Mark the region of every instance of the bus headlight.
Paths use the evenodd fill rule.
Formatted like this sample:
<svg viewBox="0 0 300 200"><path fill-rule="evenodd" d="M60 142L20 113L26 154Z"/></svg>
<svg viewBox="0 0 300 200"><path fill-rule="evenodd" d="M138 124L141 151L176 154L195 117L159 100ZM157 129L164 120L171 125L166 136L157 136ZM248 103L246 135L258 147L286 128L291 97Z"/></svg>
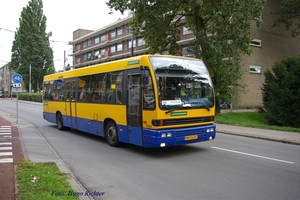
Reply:
<svg viewBox="0 0 300 200"><path fill-rule="evenodd" d="M207 128L207 133L212 132L214 132L214 128L209 128L208 130Z"/></svg>
<svg viewBox="0 0 300 200"><path fill-rule="evenodd" d="M172 133L167 133L167 137L172 137Z"/></svg>
<svg viewBox="0 0 300 200"><path fill-rule="evenodd" d="M161 134L161 138L172 137L172 133L170 132L168 133L163 133Z"/></svg>

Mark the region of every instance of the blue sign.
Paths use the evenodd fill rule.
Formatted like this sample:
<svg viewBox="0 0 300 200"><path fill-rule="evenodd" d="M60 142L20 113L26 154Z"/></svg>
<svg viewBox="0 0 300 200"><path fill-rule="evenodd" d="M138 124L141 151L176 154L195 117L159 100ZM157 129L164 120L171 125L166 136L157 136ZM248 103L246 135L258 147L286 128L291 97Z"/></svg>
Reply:
<svg viewBox="0 0 300 200"><path fill-rule="evenodd" d="M13 83L21 83L23 80L23 78L21 74L17 74L17 73L13 75L12 78Z"/></svg>

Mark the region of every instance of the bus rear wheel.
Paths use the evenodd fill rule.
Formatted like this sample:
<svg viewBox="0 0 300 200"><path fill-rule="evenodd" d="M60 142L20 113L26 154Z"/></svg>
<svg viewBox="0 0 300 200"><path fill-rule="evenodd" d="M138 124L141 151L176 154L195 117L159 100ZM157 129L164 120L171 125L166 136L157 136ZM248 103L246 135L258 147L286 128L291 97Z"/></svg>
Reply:
<svg viewBox="0 0 300 200"><path fill-rule="evenodd" d="M61 113L57 113L56 118L56 123L59 130L64 130L65 128L63 124L63 119Z"/></svg>
<svg viewBox="0 0 300 200"><path fill-rule="evenodd" d="M107 141L109 145L115 147L119 145L119 141L117 129L116 125L113 121L109 121L106 126L105 132L105 136Z"/></svg>

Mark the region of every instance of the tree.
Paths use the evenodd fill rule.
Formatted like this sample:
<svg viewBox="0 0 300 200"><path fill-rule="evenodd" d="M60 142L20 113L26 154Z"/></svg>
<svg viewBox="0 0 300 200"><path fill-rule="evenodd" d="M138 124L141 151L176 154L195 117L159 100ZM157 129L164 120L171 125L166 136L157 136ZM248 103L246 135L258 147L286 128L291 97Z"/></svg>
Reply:
<svg viewBox="0 0 300 200"><path fill-rule="evenodd" d="M31 81L32 89L36 90L38 88L42 87L43 77L45 75L50 74L55 72L53 61L53 52L50 47L49 38L51 36L51 32L46 34L46 17L43 13L43 5L42 0L31 0L26 7L24 7L21 13L21 17L19 19L19 28L17 28L12 46L11 65L14 70L18 73L22 74L25 85L27 89ZM31 78L29 75L29 71L31 67Z"/></svg>
<svg viewBox="0 0 300 200"><path fill-rule="evenodd" d="M123 13L126 10L134 11L134 18L131 24L136 34L140 34L144 39L148 48L149 53L159 53L168 50L170 54L176 54L178 50L179 46L177 42L180 38L180 20L186 19L185 28L193 32L195 36L195 40L190 43L189 47L196 57L202 59L206 64L211 75L215 90L217 106L222 101L230 101L232 96L240 90L243 89L243 85L238 83L243 73L240 64L240 56L244 54L250 54L251 29L251 25L255 18L258 27L261 22L261 13L265 0L257 0L249 2L248 0L230 0L226 1L212 0L188 0L184 1L180 0L161 0L157 1L139 0L108 0L107 5L112 9L118 10Z"/></svg>
<svg viewBox="0 0 300 200"><path fill-rule="evenodd" d="M263 112L264 116L268 123L272 125L287 126L300 127L300 87L299 89L300 81L300 56L298 57L291 57L287 58L275 63L271 70L267 70L264 74L265 78L265 82L262 89L263 95L263 105L264 103Z"/></svg>
<svg viewBox="0 0 300 200"><path fill-rule="evenodd" d="M280 26L282 23L286 28L288 30L292 29L291 30L291 35L294 37L300 34L300 0L282 0L281 5L278 11L275 12L275 15L277 15L277 18L274 23L274 26Z"/></svg>

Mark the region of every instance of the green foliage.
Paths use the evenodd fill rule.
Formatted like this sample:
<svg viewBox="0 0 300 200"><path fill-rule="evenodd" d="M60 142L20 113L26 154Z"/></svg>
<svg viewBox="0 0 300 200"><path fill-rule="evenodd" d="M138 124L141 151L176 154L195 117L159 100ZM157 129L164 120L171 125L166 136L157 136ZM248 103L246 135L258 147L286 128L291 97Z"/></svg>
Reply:
<svg viewBox="0 0 300 200"><path fill-rule="evenodd" d="M19 93L18 98L20 100L22 100L34 102L42 102L43 93Z"/></svg>
<svg viewBox="0 0 300 200"><path fill-rule="evenodd" d="M223 101L231 101L232 96L243 88L243 85L236 84L243 74L240 64L240 55L251 53L249 44L252 38L250 37L251 29L251 22L255 19L258 26L261 24L261 13L265 0L254 0L250 4L248 0L230 0L226 1L212 0L191 0L187 1L177 0L162 0L158 1L138 0L110 0L106 3L109 7L122 12L129 10L134 11L134 16L132 24L135 34L141 35L144 39L149 53L160 53L168 49L170 54L177 54L179 46L177 42L180 40L181 21L183 18L186 22L184 26L189 30L193 32L197 38L188 45L197 58L201 58L206 64L211 75L215 90L217 99L217 103Z"/></svg>
<svg viewBox="0 0 300 200"><path fill-rule="evenodd" d="M22 200L35 199L51 199L55 200L64 199L76 200L79 199L78 197L69 195L69 191L74 191L68 182L66 174L62 173L57 167L55 163L51 162L41 163L34 163L26 161L22 161L24 162L19 163L17 167L17 173L16 171L18 190L18 199ZM56 195L59 193L61 195Z"/></svg>
<svg viewBox="0 0 300 200"><path fill-rule="evenodd" d="M38 86L42 85L44 75L51 74L55 72L53 61L53 52L50 47L49 38L51 36L51 32L46 34L46 17L43 13L43 5L42 0L30 0L27 6L23 8L19 22L19 26L15 33L15 38L12 45L11 66L14 71L18 73L22 74L25 84L25 88L28 88L29 83L30 65L31 67L31 77L32 89L36 90Z"/></svg>
<svg viewBox="0 0 300 200"><path fill-rule="evenodd" d="M279 10L275 12L275 15L277 15L277 18L274 23L274 26L280 26L282 23L286 28L286 29L291 31L291 35L294 37L300 34L300 0L282 0L281 6L280 6Z"/></svg>
<svg viewBox="0 0 300 200"><path fill-rule="evenodd" d="M264 116L268 123L281 126L285 126L300 127L300 77L300 57L290 57L277 62L272 68L272 72L268 69L264 74L265 78L265 82L262 89L263 95L264 112Z"/></svg>
<svg viewBox="0 0 300 200"><path fill-rule="evenodd" d="M284 126L268 125L265 121L263 115L259 112L229 112L225 113L221 113L221 114L216 116L215 118L215 122L217 123L224 124L228 124L237 126L241 126L257 128L275 130L285 131L296 132L300 132L300 128L296 128L292 127Z"/></svg>

